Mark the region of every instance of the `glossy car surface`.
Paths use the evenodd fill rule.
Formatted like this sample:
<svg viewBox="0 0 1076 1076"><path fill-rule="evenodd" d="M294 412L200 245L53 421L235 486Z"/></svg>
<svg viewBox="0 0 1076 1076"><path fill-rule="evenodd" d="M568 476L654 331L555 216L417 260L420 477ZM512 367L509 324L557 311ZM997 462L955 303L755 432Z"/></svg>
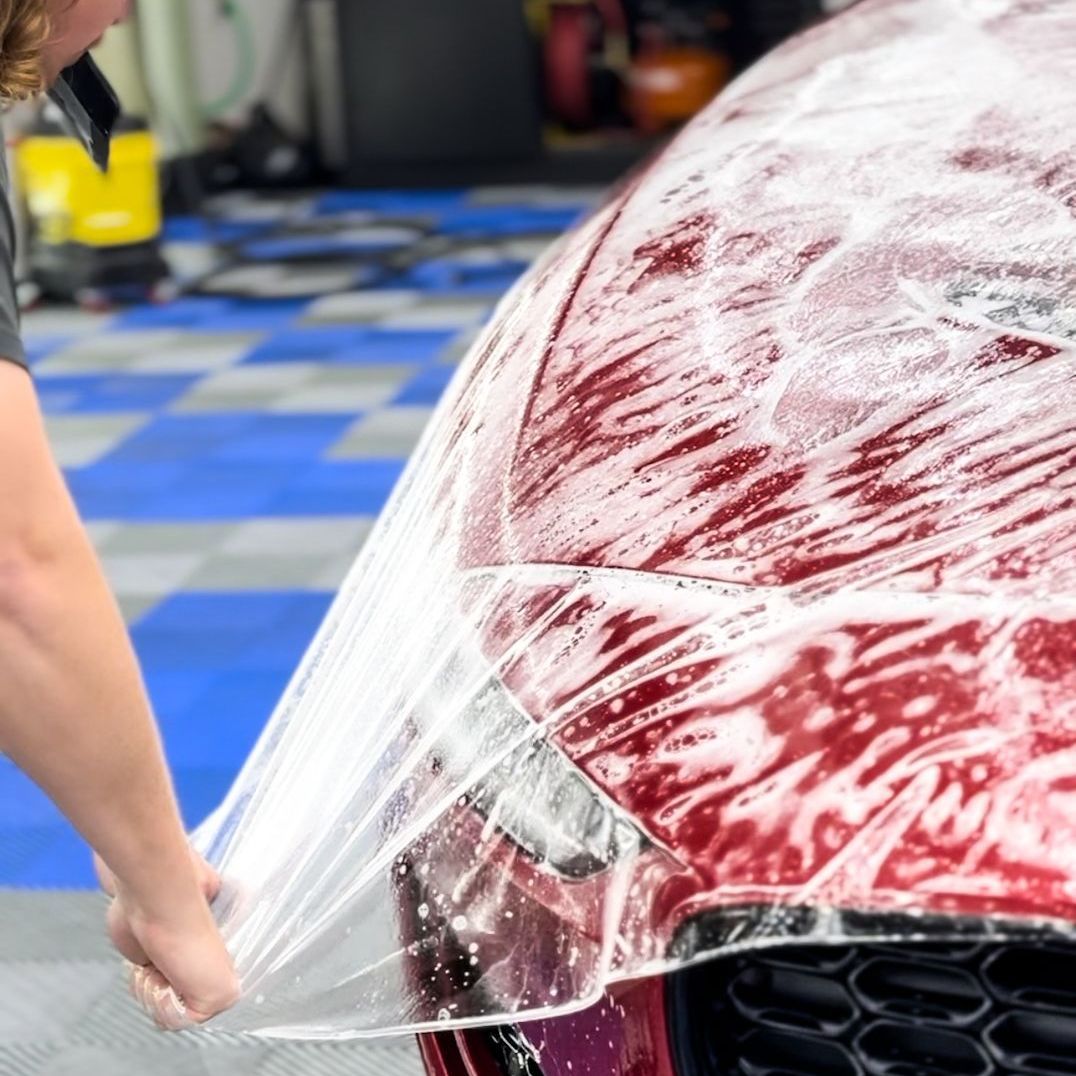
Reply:
<svg viewBox="0 0 1076 1076"><path fill-rule="evenodd" d="M935 992L984 997L981 1023L911 987L940 1038L908 1061L903 1009L886 1009L860 976L811 967L823 996L849 998L857 1030L809 1063L719 1061L701 1067L676 1024L694 1004L684 982L729 988L744 971L620 984L590 1011L503 1029L446 1032L422 1040L430 1073L876 1073L1046 1071L1076 1043L1072 999L1057 993L1035 952L1063 941L1076 915L1076 243L1076 158L1064 119L1076 105L1076 10L1067 4L867 2L781 49L738 82L554 257L502 318L459 396L471 435L461 547L465 567L516 566L511 598L486 629L485 650L500 655L536 623L523 652L497 667L502 685L599 792L629 816L642 838L628 936L649 961L726 951L733 942L857 940L853 917L868 914L861 955L887 983L907 979L874 944L967 933L979 939L1009 923L1021 938L1015 957L958 947L934 956L951 974ZM586 925L591 872L538 896L554 935L559 921ZM450 888L459 866L435 834L422 852L433 867L426 887ZM554 869L506 860L509 883L533 894ZM750 975L795 994L780 960ZM459 805L457 824L483 826L474 802ZM998 987L998 963L1034 987ZM967 1028L968 1050L944 1037L956 1025ZM517 396L481 396L479 378Z"/></svg>

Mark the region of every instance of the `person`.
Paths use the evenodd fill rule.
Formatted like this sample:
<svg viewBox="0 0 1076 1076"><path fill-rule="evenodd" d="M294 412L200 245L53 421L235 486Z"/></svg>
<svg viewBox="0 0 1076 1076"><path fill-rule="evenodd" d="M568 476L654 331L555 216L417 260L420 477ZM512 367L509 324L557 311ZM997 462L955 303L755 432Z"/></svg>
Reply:
<svg viewBox="0 0 1076 1076"><path fill-rule="evenodd" d="M5 172L0 203L0 357L0 464L0 750L44 789L92 847L102 885L112 898L106 921L111 941L130 964L131 990L162 1028L178 1029L207 1020L234 1004L240 993L235 971L209 907L221 884L209 866L192 851L184 831L160 737L122 617L50 449L19 334L14 278L14 230ZM127 13L131 0L0 0L0 97L9 102L39 94Z"/></svg>

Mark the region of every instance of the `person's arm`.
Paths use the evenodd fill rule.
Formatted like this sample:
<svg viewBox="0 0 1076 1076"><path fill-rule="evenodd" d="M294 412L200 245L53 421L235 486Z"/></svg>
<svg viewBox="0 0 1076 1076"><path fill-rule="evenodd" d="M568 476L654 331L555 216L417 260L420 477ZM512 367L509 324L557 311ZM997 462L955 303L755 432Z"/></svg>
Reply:
<svg viewBox="0 0 1076 1076"><path fill-rule="evenodd" d="M141 973L137 984L170 985L186 1004L189 1019L204 1020L232 1004L238 995L234 972L205 898L205 876L190 851L137 662L118 608L49 447L32 382L24 369L0 360L0 684L0 749L43 788L92 846L115 877L116 901L109 920L114 941L132 963L153 965L157 978ZM142 998L163 1022L181 1023L166 1007L171 1001L161 989Z"/></svg>

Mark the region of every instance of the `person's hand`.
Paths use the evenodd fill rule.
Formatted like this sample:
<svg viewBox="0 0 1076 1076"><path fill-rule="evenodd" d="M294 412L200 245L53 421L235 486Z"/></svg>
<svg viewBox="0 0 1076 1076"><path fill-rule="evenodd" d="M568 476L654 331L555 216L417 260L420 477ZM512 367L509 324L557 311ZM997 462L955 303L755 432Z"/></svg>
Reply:
<svg viewBox="0 0 1076 1076"><path fill-rule="evenodd" d="M108 914L108 928L111 941L130 964L130 992L162 1029L180 1030L208 1020L233 1005L239 996L239 985L232 963L211 915L209 904L220 890L220 880L211 867L191 851L194 884L186 894L179 893L165 907L147 908L140 905L101 860L94 858L102 888L113 898Z"/></svg>
<svg viewBox="0 0 1076 1076"><path fill-rule="evenodd" d="M220 891L221 881L215 870L192 847L191 856L196 878L206 900L211 903ZM117 881L113 873L99 856L94 852L92 861L102 890L110 897L115 898L117 894Z"/></svg>

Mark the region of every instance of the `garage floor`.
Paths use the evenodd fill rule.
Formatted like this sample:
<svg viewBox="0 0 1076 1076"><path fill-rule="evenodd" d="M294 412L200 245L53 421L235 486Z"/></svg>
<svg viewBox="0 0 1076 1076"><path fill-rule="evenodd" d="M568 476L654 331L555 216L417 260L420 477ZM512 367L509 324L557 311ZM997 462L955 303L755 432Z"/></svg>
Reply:
<svg viewBox="0 0 1076 1076"><path fill-rule="evenodd" d="M358 1043L269 1043L250 1038L199 1033L168 1035L155 1031L126 995L115 958L102 932L104 900L93 893L0 891L0 1076L421 1076L422 1069L413 1037Z"/></svg>
<svg viewBox="0 0 1076 1076"><path fill-rule="evenodd" d="M594 191L503 190L335 194L295 201L230 200L211 223L180 219L169 226L170 254L191 273L216 264L220 239L252 241L242 268L204 281L207 292L108 316L48 308L28 315L24 327L53 443L128 619L169 752L185 817L193 827L219 802L307 645L462 355L504 292L545 245L593 203ZM144 1027L118 987L118 973L101 935L101 911L86 850L48 801L4 759L0 761L0 978L0 1076L70 1076L86 1073L228 1074L418 1072L414 1043L309 1048L213 1042L206 1036L163 1037ZM391 257L370 256L379 242Z"/></svg>

